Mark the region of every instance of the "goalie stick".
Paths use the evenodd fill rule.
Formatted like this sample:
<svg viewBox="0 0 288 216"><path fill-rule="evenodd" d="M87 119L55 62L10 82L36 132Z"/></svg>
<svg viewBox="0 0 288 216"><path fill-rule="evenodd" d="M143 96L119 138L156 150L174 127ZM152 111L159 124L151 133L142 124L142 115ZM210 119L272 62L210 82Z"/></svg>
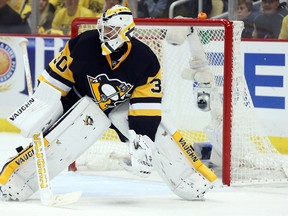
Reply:
<svg viewBox="0 0 288 216"><path fill-rule="evenodd" d="M78 201L82 193L80 192L74 192L63 194L53 194L50 185L50 181L48 172L48 168L46 155L44 142L43 133L41 132L37 134L34 134L32 140L35 158L36 173L37 177L40 196L41 202L43 205L50 206L60 206L70 204ZM29 62L27 48L28 41L25 37L19 41L19 44L22 49L23 60L25 72L25 76L27 84L28 92L29 97L31 97L33 93L33 89Z"/></svg>

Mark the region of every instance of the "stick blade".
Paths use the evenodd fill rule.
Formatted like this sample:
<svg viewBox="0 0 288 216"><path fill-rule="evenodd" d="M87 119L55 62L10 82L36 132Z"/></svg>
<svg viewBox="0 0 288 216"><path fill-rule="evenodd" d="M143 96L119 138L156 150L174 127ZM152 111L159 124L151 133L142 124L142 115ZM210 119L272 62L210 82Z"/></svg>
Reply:
<svg viewBox="0 0 288 216"><path fill-rule="evenodd" d="M46 204L49 206L62 206L71 204L77 202L80 198L82 194L82 192L78 191L76 192L74 192L62 194L54 194L50 196L50 199L48 203Z"/></svg>

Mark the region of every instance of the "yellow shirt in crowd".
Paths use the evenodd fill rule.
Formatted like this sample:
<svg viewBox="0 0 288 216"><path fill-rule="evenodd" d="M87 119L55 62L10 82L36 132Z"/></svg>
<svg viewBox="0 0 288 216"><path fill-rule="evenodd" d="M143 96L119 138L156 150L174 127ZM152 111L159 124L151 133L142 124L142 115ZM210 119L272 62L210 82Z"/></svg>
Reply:
<svg viewBox="0 0 288 216"><path fill-rule="evenodd" d="M28 0L28 3L26 3L26 0L8 0L7 3L11 8L19 14L20 14L21 18L24 19L28 17L26 17L31 11L31 0Z"/></svg>
<svg viewBox="0 0 288 216"><path fill-rule="evenodd" d="M103 8L105 0L79 0L79 5L89 9L97 16L102 13ZM65 7L64 0L49 0L49 4L50 2L54 7L56 11L56 12L60 9L64 8Z"/></svg>
<svg viewBox="0 0 288 216"><path fill-rule="evenodd" d="M79 17L94 17L94 13L90 10L82 6L78 6L77 10L74 16L69 16L66 8L59 9L55 15L55 16L52 23L52 29L60 30L62 31L64 35L70 35L71 31L70 30L70 26L74 18Z"/></svg>
<svg viewBox="0 0 288 216"><path fill-rule="evenodd" d="M278 38L281 39L288 39L288 14L287 17L286 15L282 21L282 25L279 36Z"/></svg>

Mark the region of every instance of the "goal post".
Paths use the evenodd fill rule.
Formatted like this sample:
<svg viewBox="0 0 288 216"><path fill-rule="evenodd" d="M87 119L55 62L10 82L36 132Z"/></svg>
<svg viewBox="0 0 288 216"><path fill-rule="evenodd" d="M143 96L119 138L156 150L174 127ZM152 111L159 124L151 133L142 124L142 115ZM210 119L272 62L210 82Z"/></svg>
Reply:
<svg viewBox="0 0 288 216"><path fill-rule="evenodd" d="M148 45L157 56L161 64L163 80L163 115L167 116L180 131L186 140L191 144L200 143L207 143L212 144L212 149L218 149L222 154L221 169L222 180L225 185L232 185L260 183L287 182L287 161L274 147L270 142L267 135L257 119L253 105L245 79L241 51L241 33L243 29L243 23L239 21L231 21L224 19L194 19L190 18L176 19L154 19L148 18L140 19L135 19L136 27L134 36ZM198 108L194 90L195 88L193 81L182 79L181 74L184 69L189 67L189 59L191 55L187 42L177 46L168 43L165 39L168 29L175 31L182 27L192 27L201 40L210 71L214 76L213 94L217 101L209 112L203 112ZM75 163L84 164L93 169L112 169L117 168L118 161L113 160L115 153L125 154L128 150L126 145L121 144L111 129L98 141ZM76 18L71 25L72 38L85 31L96 28L97 18ZM215 117L213 110L215 108L220 115Z"/></svg>

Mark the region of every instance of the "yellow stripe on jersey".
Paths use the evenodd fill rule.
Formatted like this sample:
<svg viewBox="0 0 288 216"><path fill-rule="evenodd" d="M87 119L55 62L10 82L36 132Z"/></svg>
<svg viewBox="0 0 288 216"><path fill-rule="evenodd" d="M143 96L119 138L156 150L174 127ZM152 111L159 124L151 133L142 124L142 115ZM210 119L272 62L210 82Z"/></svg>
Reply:
<svg viewBox="0 0 288 216"><path fill-rule="evenodd" d="M139 109L137 110L129 110L128 115L131 116L161 116L161 112L162 114L161 110L147 110Z"/></svg>
<svg viewBox="0 0 288 216"><path fill-rule="evenodd" d="M5 185L11 176L15 171L17 169L21 166L25 164L28 160L33 159L34 154L33 145L29 145L29 146L16 156L13 158L7 163L5 165L1 173L0 174L0 184ZM48 146L49 142L44 138L44 143L45 147Z"/></svg>
<svg viewBox="0 0 288 216"><path fill-rule="evenodd" d="M61 92L61 96L65 96L69 93L59 88L52 84L44 78L45 77L41 74L38 78L39 81L44 82L50 85L54 88Z"/></svg>
<svg viewBox="0 0 288 216"><path fill-rule="evenodd" d="M131 94L131 99L136 98L143 98L148 97L161 98L162 96L161 77L161 71L159 70L155 77L148 77L146 84L136 87L132 95Z"/></svg>
<svg viewBox="0 0 288 216"><path fill-rule="evenodd" d="M71 64L73 60L73 59L70 55L69 45L69 41L65 46L63 50L49 63L50 68L56 73L60 76L69 81L73 83L75 83L75 82L72 71L71 71L69 67Z"/></svg>

